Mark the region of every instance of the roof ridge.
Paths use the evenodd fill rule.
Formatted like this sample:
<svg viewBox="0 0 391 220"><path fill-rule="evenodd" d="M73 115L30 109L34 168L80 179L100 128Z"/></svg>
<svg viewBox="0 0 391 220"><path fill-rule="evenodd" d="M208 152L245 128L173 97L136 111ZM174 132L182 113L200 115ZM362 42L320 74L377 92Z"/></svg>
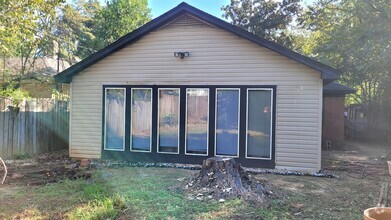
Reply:
<svg viewBox="0 0 391 220"><path fill-rule="evenodd" d="M175 19L185 13L187 13L207 23L230 32L262 46L296 61L321 72L322 78L326 84L338 79L339 75L338 71L331 67L291 50L276 43L265 39L258 36L243 29L233 25L205 12L186 3L183 2L165 13L120 38L111 44L93 54L67 69L56 75L55 78L56 82L68 83L72 81L72 77L81 71L104 58L117 50L121 49L127 45L136 41L143 36L148 33L159 28Z"/></svg>

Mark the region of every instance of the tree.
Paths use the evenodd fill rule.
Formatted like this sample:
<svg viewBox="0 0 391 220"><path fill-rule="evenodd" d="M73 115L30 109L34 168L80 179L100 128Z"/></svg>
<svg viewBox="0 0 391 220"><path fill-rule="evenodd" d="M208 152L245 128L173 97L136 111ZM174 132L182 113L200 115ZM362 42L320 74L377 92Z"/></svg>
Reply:
<svg viewBox="0 0 391 220"><path fill-rule="evenodd" d="M0 10L0 51L4 56L15 57L20 57L22 63L18 74L23 75L28 72L34 65L35 59L39 57L60 55L72 64L76 62L78 57L84 58L116 40L120 37L143 25L151 19L150 11L146 0L115 0L109 1L105 7L101 6L98 0L84 0L78 1L73 4L64 3L62 0L46 1L34 0L30 1L0 0L1 5Z"/></svg>
<svg viewBox="0 0 391 220"><path fill-rule="evenodd" d="M307 34L302 36L297 41L297 49L301 49L302 52L313 57L338 69L342 73L341 78L342 82L358 89L357 97L355 96L357 102L362 103L367 112L368 124L368 132L374 134L380 134L379 125L383 119L391 119L390 111L391 111L390 99L391 75L391 6L388 0L320 0L308 9L299 20L301 25L307 30Z"/></svg>
<svg viewBox="0 0 391 220"><path fill-rule="evenodd" d="M93 48L100 49L115 41L119 38L150 21L151 19L150 9L148 7L147 0L114 0L106 2L107 4L95 17L94 31L93 32L95 36L94 44Z"/></svg>
<svg viewBox="0 0 391 220"><path fill-rule="evenodd" d="M68 63L73 64L78 61L78 58L84 58L91 54L97 50L92 42L95 40L95 36L93 32L94 25L96 23L94 19L102 8L97 0L90 0L86 1L82 0L83 1L78 1L74 4L65 4L61 6L59 15L53 31L56 37L57 51L52 51L52 53L57 54L66 60ZM56 48L53 44L50 49Z"/></svg>
<svg viewBox="0 0 391 220"><path fill-rule="evenodd" d="M146 0L114 0L107 2L107 6L101 6L98 0L84 0L76 1L72 4L59 0L48 1L36 0L27 1L7 0L0 0L0 53L2 57L3 84L5 80L5 73L11 75L10 80L14 82L15 88L19 88L21 81L28 79L32 79L47 83L52 79L44 74L42 70L35 68L35 62L37 58L50 57L56 57L60 60L66 60L69 64L73 64L99 50L131 31L144 24L151 19L150 9L148 9ZM16 70L11 72L6 67L6 57L13 61L12 63ZM20 62L15 66L14 58L20 58ZM7 81L2 87L4 89L8 86Z"/></svg>
<svg viewBox="0 0 391 220"><path fill-rule="evenodd" d="M56 17L56 7L61 4L62 0L56 0L47 2L38 0L27 1L7 0L1 0L0 15L0 49L3 55L18 56L21 61L20 74L23 75L34 65L35 58L39 56L42 52L42 45L46 43L51 36L51 27Z"/></svg>
<svg viewBox="0 0 391 220"><path fill-rule="evenodd" d="M224 16L225 18L230 20L233 25L240 27L259 36L278 43L285 46L291 46L291 39L288 28L294 18L300 14L301 8L299 4L300 0L284 0L280 1L264 0L231 0L230 5L223 6Z"/></svg>

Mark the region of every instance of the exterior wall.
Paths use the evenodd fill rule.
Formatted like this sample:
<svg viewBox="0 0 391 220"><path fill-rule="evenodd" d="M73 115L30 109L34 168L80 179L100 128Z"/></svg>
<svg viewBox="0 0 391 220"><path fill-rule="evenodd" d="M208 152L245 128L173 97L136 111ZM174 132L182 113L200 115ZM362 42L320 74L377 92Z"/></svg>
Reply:
<svg viewBox="0 0 391 220"><path fill-rule="evenodd" d="M74 77L72 84L72 116L70 146L70 157L100 158L102 146L102 86L111 84L148 85L277 85L276 126L275 143L277 168L286 168L300 170L320 170L322 97L322 81L320 73L304 65L276 53L226 31L203 24L186 17L149 34L132 44L96 63ZM173 56L176 51L190 51L190 57L180 59Z"/></svg>
<svg viewBox="0 0 391 220"><path fill-rule="evenodd" d="M324 96L324 111L323 115L324 117L323 126L322 145L324 149L326 146L326 141L331 141L331 149L339 148L343 144L344 138L344 113L345 109L344 104L344 96Z"/></svg>

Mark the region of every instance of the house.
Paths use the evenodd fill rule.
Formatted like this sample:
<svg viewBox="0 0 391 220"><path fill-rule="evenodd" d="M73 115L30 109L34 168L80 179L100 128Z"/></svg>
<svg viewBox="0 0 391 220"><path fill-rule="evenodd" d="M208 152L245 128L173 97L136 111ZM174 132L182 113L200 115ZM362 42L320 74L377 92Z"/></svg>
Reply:
<svg viewBox="0 0 391 220"><path fill-rule="evenodd" d="M348 94L355 93L356 91L349 87L334 82L324 86L323 93L323 112L322 135L322 143L323 149L340 149L343 145L345 133L345 123L348 119L344 116L345 110L345 95Z"/></svg>
<svg viewBox="0 0 391 220"><path fill-rule="evenodd" d="M123 160L188 163L201 163L206 158L215 156L234 157L245 166L315 171L321 169L322 111L323 86L332 82L339 77L339 73L330 67L245 31L185 3L181 3L176 7L57 75L56 82L71 84L70 156L78 158L111 158Z"/></svg>
<svg viewBox="0 0 391 220"><path fill-rule="evenodd" d="M20 81L20 86L23 90L28 92L31 97L36 98L51 98L55 85L51 80L52 76L56 75L59 71L62 71L70 67L70 65L66 60L62 59L58 59L57 56L48 56L46 57L31 58L26 60L26 66L25 64L26 71ZM20 72L22 68L21 62L21 58L15 57L10 57L8 58L4 58L4 65L0 75L0 83L6 82L12 79L20 78ZM65 89L68 86L64 85Z"/></svg>
<svg viewBox="0 0 391 220"><path fill-rule="evenodd" d="M368 122L367 111L366 107L362 104L350 104L346 109L347 114L346 123L346 134L348 137L357 138L359 137L364 138L368 136ZM387 126L380 126L383 124L387 124L388 121L383 119L381 123L380 121L376 124L380 127L383 127L382 131L388 131Z"/></svg>

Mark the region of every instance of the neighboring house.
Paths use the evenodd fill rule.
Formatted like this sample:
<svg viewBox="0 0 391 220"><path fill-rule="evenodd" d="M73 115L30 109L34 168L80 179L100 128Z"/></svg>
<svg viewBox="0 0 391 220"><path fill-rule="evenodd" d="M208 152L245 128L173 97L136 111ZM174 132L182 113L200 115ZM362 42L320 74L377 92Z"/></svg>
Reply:
<svg viewBox="0 0 391 220"><path fill-rule="evenodd" d="M347 116L346 126L347 128L347 136L352 138L363 137L367 136L368 132L368 120L365 106L361 104L351 104L346 108ZM383 131L387 131L388 130L385 125ZM382 120L384 121L386 125L387 124L387 120ZM382 123L378 123L379 126Z"/></svg>
<svg viewBox="0 0 391 220"><path fill-rule="evenodd" d="M362 122L366 123L366 118L365 111L366 113L364 106L361 104L352 104L347 107L347 116L349 120L355 121Z"/></svg>
<svg viewBox="0 0 391 220"><path fill-rule="evenodd" d="M52 57L41 57L33 59L29 59L26 65L26 72L23 78L20 83L23 90L28 91L31 97L36 98L48 98L52 97L52 92L55 87L55 85L48 79L71 66L68 62L62 59L58 60L56 56ZM5 64L0 72L1 72L0 79L0 83L8 80L13 78L20 73L22 67L20 58L11 57L13 58L5 58Z"/></svg>
<svg viewBox="0 0 391 220"><path fill-rule="evenodd" d="M324 86L323 92L323 114L322 145L324 149L337 149L342 147L344 139L345 131L345 121L347 120L344 114L345 112L345 95L356 92L355 90L349 87L334 82Z"/></svg>
<svg viewBox="0 0 391 220"><path fill-rule="evenodd" d="M330 67L245 31L182 2L178 6L54 77L58 83L71 83L70 156L78 158L108 158L137 161L190 163L202 163L203 159L214 156L235 157L245 166L315 171L321 169L322 110L323 85L330 83L339 77L338 71Z"/></svg>

